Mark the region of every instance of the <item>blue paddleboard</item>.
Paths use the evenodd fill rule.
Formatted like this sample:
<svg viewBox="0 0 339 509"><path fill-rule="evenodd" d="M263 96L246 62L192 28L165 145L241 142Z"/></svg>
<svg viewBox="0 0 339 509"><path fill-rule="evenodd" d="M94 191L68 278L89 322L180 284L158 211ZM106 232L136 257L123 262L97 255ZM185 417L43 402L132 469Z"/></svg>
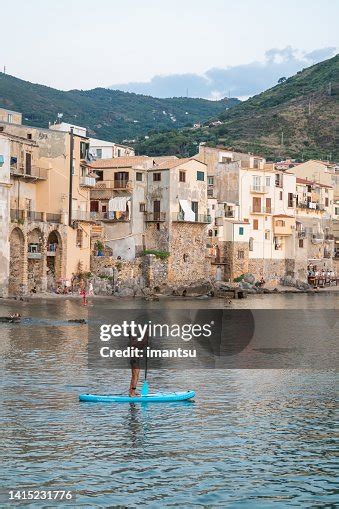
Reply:
<svg viewBox="0 0 339 509"><path fill-rule="evenodd" d="M85 402L108 402L106 403L122 402L145 403L162 402L181 401L193 399L195 395L195 391L185 391L187 392L182 392L164 393L160 392L156 393L150 393L146 395L142 395L135 397L131 397L124 395L104 395L86 394L82 394L79 396L79 400Z"/></svg>

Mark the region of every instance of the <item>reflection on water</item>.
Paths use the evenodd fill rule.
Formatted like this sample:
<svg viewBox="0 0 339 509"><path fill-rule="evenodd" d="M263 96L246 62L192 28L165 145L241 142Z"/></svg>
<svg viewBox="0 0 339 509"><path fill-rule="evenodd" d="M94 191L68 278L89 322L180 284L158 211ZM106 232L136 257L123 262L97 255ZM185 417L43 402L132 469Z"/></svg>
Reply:
<svg viewBox="0 0 339 509"><path fill-rule="evenodd" d="M236 507L303 507L335 505L335 446L334 441L336 380L334 371L323 372L307 370L199 370L186 372L154 371L149 374L151 388L167 390L194 388L198 394L195 402L142 405L79 404L78 397L79 392L126 392L129 372L91 370L86 366L87 326L66 323L68 319L86 317L86 311L77 301L61 299L57 301L34 301L30 303L8 303L0 305L0 316L4 316L15 310L32 319L26 324L0 324L2 377L1 384L2 404L1 408L2 452L3 465L0 477L2 489L69 489L77 492L76 504L84 507L143 506L158 508L166 506L191 507L207 506ZM284 307L335 308L335 296L288 296L274 296L278 300L247 299L233 305ZM189 307L217 307L219 301L189 301ZM182 306L182 300L150 304L155 305ZM128 301L114 302L117 307L132 306ZM102 306L109 305L109 301L103 299ZM138 301L132 304L144 306L144 302Z"/></svg>

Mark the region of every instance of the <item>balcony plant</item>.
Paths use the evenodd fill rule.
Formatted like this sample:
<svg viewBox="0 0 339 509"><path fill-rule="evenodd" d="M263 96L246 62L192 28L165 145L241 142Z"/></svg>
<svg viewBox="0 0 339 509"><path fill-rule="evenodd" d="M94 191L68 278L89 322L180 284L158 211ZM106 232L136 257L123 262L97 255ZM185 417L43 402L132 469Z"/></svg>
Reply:
<svg viewBox="0 0 339 509"><path fill-rule="evenodd" d="M101 241L97 240L99 241L96 241L95 247L97 252L97 256L104 256L104 245Z"/></svg>

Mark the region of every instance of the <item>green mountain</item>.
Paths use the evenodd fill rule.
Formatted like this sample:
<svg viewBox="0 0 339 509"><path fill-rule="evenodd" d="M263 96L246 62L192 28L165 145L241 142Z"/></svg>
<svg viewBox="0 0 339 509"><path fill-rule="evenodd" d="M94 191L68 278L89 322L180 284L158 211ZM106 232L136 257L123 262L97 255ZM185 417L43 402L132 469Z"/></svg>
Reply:
<svg viewBox="0 0 339 509"><path fill-rule="evenodd" d="M212 146L221 144L239 151L258 153L273 160L283 157L291 157L300 159L315 158L327 159L331 154L332 160L339 160L339 148L336 142L336 134L338 126L339 55L307 68L272 88L245 101L233 108L219 115L222 125L210 127L206 126L198 130L187 129L153 136L146 140L140 140L137 146L137 152L152 155L160 155L166 153L186 156L196 154L198 143L203 141Z"/></svg>
<svg viewBox="0 0 339 509"><path fill-rule="evenodd" d="M238 99L225 99L218 101L211 101L202 99L180 98L159 99L148 96L101 88L90 90L79 90L61 91L45 86L28 82L0 72L0 106L22 112L25 124L41 127L47 127L49 122L53 123L57 118L57 113L63 113L63 121L87 127L91 136L108 140L121 141L143 136L153 130L159 131L185 127L218 115L230 107L240 102Z"/></svg>

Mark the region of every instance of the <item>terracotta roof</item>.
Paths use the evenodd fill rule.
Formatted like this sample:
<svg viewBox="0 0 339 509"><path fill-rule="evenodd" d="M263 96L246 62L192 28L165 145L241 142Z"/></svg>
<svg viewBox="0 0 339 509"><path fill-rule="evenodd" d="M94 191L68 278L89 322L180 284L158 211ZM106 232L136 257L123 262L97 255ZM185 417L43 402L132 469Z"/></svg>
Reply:
<svg viewBox="0 0 339 509"><path fill-rule="evenodd" d="M153 157L153 160L158 164L159 164L165 161L170 160L176 160L180 159L176 156L172 155L173 156L159 156Z"/></svg>
<svg viewBox="0 0 339 509"><path fill-rule="evenodd" d="M294 216L292 216L284 214L276 214L278 215L274 215L274 217L279 218L289 218L294 219Z"/></svg>
<svg viewBox="0 0 339 509"><path fill-rule="evenodd" d="M161 170L166 169L171 169L186 163L192 160L196 161L206 166L208 166L206 164L199 160L195 158L191 157L192 158L187 158L166 160L155 168L153 168L157 170L157 169Z"/></svg>
<svg viewBox="0 0 339 509"><path fill-rule="evenodd" d="M332 189L334 187L332 186L326 185L318 182L305 179L297 177L296 182L298 184L314 185L320 187Z"/></svg>
<svg viewBox="0 0 339 509"><path fill-rule="evenodd" d="M124 157L119 157L107 159L99 159L95 161L91 162L90 166L95 169L108 168L116 168L131 167L140 165L148 161L153 161L153 159L147 156L128 156Z"/></svg>

